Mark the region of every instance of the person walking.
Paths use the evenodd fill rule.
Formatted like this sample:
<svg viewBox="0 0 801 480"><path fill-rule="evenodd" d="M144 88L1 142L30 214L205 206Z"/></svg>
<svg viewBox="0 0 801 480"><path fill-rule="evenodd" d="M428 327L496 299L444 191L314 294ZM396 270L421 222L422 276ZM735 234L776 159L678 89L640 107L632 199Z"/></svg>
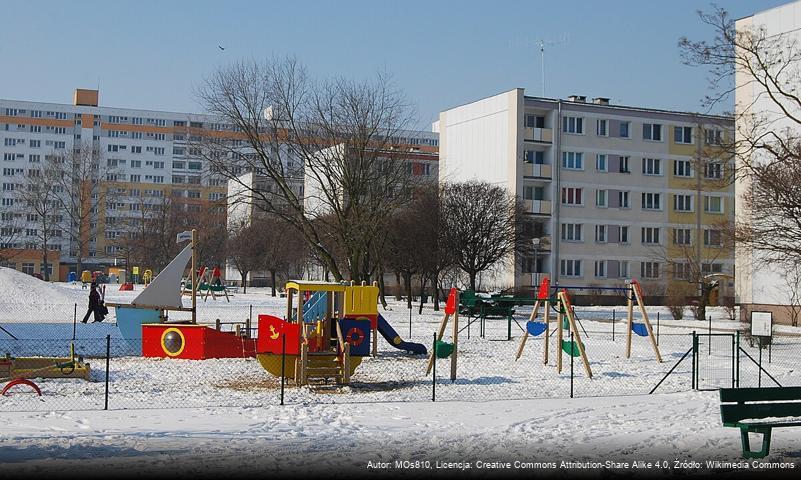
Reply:
<svg viewBox="0 0 801 480"><path fill-rule="evenodd" d="M88 309L83 319L82 318L82 323L87 323L88 319L90 315L94 315L94 322L102 321L102 313L100 309L101 305L100 298L100 294L97 289L97 284L92 281L89 297L89 302Z"/></svg>

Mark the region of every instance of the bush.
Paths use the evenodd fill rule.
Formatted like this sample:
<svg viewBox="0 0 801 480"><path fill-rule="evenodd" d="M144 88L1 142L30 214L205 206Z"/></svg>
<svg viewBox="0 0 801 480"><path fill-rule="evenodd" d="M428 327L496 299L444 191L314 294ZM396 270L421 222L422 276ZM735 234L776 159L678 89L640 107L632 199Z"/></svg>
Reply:
<svg viewBox="0 0 801 480"><path fill-rule="evenodd" d="M685 309L688 303L688 297L691 292L691 287L689 284L682 282L670 282L666 291L665 302L673 318L677 320L680 320L684 318Z"/></svg>

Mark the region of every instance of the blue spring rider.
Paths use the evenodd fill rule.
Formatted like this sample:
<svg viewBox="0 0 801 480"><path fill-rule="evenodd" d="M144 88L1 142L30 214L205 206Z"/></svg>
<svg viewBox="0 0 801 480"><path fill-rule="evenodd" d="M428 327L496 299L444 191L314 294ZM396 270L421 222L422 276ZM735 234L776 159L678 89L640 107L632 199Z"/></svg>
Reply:
<svg viewBox="0 0 801 480"><path fill-rule="evenodd" d="M648 332L645 324L643 323L632 323L632 331L638 335L643 337L648 336Z"/></svg>
<svg viewBox="0 0 801 480"><path fill-rule="evenodd" d="M547 327L545 323L546 322L528 321L526 325L526 329L529 335L538 336L546 331Z"/></svg>

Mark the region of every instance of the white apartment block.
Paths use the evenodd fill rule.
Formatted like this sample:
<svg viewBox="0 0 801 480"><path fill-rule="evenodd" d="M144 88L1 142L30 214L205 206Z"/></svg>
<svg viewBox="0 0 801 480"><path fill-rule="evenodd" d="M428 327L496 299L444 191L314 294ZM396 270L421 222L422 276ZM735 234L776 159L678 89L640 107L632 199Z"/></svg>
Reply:
<svg viewBox="0 0 801 480"><path fill-rule="evenodd" d="M765 264L760 251L738 246L736 253L737 280L736 285L736 297L740 307L741 321L749 322L751 311L769 311L773 313L774 322L790 324L792 320L792 298L797 298L797 287L782 268ZM790 128L798 136L798 125L787 118L759 84L753 81L745 71L739 68L736 72L735 110L737 121L737 136L752 128L743 121L752 115L769 122L759 134L769 130L780 131ZM748 29L763 29L765 37L769 40L795 42L795 54L801 41L801 1L797 1L763 11L736 21L736 30L741 31ZM748 192L750 182L745 178L738 178L736 192L739 199ZM794 93L801 85L801 79L795 76L795 84L782 86ZM797 105L788 101L782 105L795 115L799 114ZM743 220L746 212L737 210L738 220Z"/></svg>
<svg viewBox="0 0 801 480"><path fill-rule="evenodd" d="M440 181L484 180L503 186L524 201L527 212L536 222L535 234L543 237L534 258L516 258L499 268L486 287L529 289L545 274L563 285L620 286L630 277L665 287L668 280L686 278L689 259L700 260L704 271L734 275L733 250L721 247L721 225L734 217L734 188L721 180L730 165L714 154L716 145L733 134L733 122L731 118L609 104L609 99L573 96L566 100L525 96L523 89L516 89L441 112L432 129L440 134Z"/></svg>

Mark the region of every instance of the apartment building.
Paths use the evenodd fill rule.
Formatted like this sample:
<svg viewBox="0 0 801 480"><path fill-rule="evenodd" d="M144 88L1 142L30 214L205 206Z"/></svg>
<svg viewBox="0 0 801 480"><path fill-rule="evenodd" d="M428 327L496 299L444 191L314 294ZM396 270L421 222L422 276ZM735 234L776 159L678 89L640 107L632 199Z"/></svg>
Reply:
<svg viewBox="0 0 801 480"><path fill-rule="evenodd" d="M774 323L791 324L798 321L799 316L798 299L801 294L792 265L786 269L787 264L774 264L764 262L765 252L739 244L736 253L737 280L736 285L736 299L740 307L741 321L749 323L752 311L772 312ZM796 101L783 95L768 95L765 90L742 65L738 64L736 72L735 113L738 144L752 140L771 131L798 136L799 125L782 112L782 107L798 117L798 106ZM784 58L783 62L797 57L799 43L801 39L801 0L752 14L753 15L736 20L735 26L739 34L749 31L759 32L765 43L779 42L784 45L780 50L762 49L763 62L766 58L777 59L780 51ZM776 86L793 95L801 83L795 73L798 65L780 63L781 70L786 71L788 83ZM750 180L744 176L739 176L736 183L736 193L739 200L750 193ZM750 212L738 208L737 215L738 221L749 222L749 215L759 215L761 212ZM757 151L744 151L737 156L740 161L747 155L751 161L760 162ZM750 122L753 117L761 122L756 126ZM773 69L775 76L778 68Z"/></svg>
<svg viewBox="0 0 801 480"><path fill-rule="evenodd" d="M566 100L526 96L523 89L516 89L441 112L432 129L440 135L440 181L484 180L503 186L523 200L527 213L535 221L535 235L542 238L530 257L515 257L485 278L486 287L526 289L536 285L542 275L549 275L554 283L603 287L621 285L630 277L652 284L652 293L661 293L671 280L682 281L688 277L691 261L701 265L704 272L734 275L733 248L722 246L722 226L734 218L734 188L724 180L731 160L723 158L718 144L734 135L732 118L610 104L609 99L572 96ZM723 282L723 296L733 285L731 279Z"/></svg>

